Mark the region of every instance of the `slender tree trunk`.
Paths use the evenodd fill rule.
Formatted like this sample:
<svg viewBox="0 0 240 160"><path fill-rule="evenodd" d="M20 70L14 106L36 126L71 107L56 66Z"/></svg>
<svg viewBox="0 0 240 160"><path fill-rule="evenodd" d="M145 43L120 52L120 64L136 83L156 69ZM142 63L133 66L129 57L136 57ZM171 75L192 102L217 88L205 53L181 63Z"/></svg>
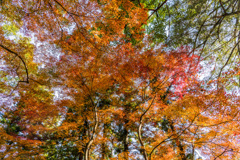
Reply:
<svg viewBox="0 0 240 160"><path fill-rule="evenodd" d="M180 138L177 134L175 137L176 137L175 140L176 145L179 151L179 154L181 158L181 160L187 160L183 146L181 143ZM170 127L174 135L175 133L176 135L176 132L173 124L169 119L170 123Z"/></svg>
<svg viewBox="0 0 240 160"><path fill-rule="evenodd" d="M128 153L129 149L128 144L129 146L128 141L128 132L126 128L124 128L124 137L123 141L124 149L124 159L128 160Z"/></svg>
<svg viewBox="0 0 240 160"><path fill-rule="evenodd" d="M108 154L106 152L107 148L105 143L103 142L101 145L102 152L101 153L101 160L105 160L107 156L106 154ZM106 137L106 124L103 124L103 137Z"/></svg>
<svg viewBox="0 0 240 160"><path fill-rule="evenodd" d="M146 152L144 144L142 138L142 131L141 133L142 127L142 118L140 118L140 124L138 128L138 138L140 142L142 148L141 151L143 155L145 160L148 160L147 152Z"/></svg>
<svg viewBox="0 0 240 160"><path fill-rule="evenodd" d="M156 97L156 93L155 95L151 102L149 106L146 110L140 117L139 121L138 134L138 139L140 143L142 148L141 147L141 151L143 155L145 160L148 160L148 155L146 150L145 147L144 143L142 139L142 132L143 120L145 115L150 109L153 104ZM149 158L151 160L151 155L150 153Z"/></svg>
<svg viewBox="0 0 240 160"><path fill-rule="evenodd" d="M89 160L90 156L90 152L91 146L94 140L96 135L97 135L97 130L99 123L98 115L97 106L95 106L94 109L95 115L94 117L95 123L92 134L89 141L86 146L86 148L84 154L84 160Z"/></svg>
<svg viewBox="0 0 240 160"><path fill-rule="evenodd" d="M106 158L106 147L104 143L102 143L101 147L102 151L101 155L102 153L101 157L101 160L105 160Z"/></svg>
<svg viewBox="0 0 240 160"><path fill-rule="evenodd" d="M127 125L129 122L128 116L130 112L130 110L127 106L125 109L124 121L123 119L124 123L123 137L122 141L123 139L123 148L124 146L123 150L124 154L124 159L127 160L129 159L129 152L128 154L129 148L129 142L128 137L129 133L128 130Z"/></svg>
<svg viewBox="0 0 240 160"><path fill-rule="evenodd" d="M93 140L90 140L86 147L86 149L84 155L84 160L89 160L90 150L90 148L92 144Z"/></svg>
<svg viewBox="0 0 240 160"><path fill-rule="evenodd" d="M77 159L82 160L83 160L84 155L81 151L79 154L79 158Z"/></svg>
<svg viewBox="0 0 240 160"><path fill-rule="evenodd" d="M192 144L192 160L194 160L195 155L193 154L195 153L194 144Z"/></svg>

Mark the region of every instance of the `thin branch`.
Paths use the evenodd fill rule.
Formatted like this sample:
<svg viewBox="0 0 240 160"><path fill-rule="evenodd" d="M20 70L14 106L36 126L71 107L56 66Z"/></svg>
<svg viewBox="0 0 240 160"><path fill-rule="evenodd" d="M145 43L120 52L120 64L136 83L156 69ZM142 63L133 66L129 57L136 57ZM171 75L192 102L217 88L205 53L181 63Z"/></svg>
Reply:
<svg viewBox="0 0 240 160"><path fill-rule="evenodd" d="M138 3L141 8L142 8L142 6L140 2L140 0L138 0Z"/></svg>
<svg viewBox="0 0 240 160"><path fill-rule="evenodd" d="M151 160L151 157L154 151L162 144L168 141L170 141L180 137L189 127L193 125L193 123L195 120L201 113L200 113L196 115L195 116L189 125L179 132L175 134L174 133L169 136L157 144L152 150L149 155L150 158L148 159ZM179 135L175 138L169 139L175 135Z"/></svg>
<svg viewBox="0 0 240 160"><path fill-rule="evenodd" d="M66 13L70 16L75 23L77 27L79 32L84 38L86 40L96 49L100 51L102 51L93 43L95 42L93 42L86 37L85 36L81 29L81 28L78 24L74 17L73 16L74 14L70 12L60 3L56 0L54 0Z"/></svg>
<svg viewBox="0 0 240 160"><path fill-rule="evenodd" d="M226 147L224 151L216 157L213 159L215 160L221 156L226 152L228 152L227 148L228 150L228 147Z"/></svg>
<svg viewBox="0 0 240 160"><path fill-rule="evenodd" d="M158 11L168 0L165 0L163 3L159 4L159 5L152 13L147 19L148 21L150 19L152 15Z"/></svg>
<svg viewBox="0 0 240 160"><path fill-rule="evenodd" d="M1 47L7 51L17 56L22 62L24 66L26 71L26 74L27 78L26 76L26 81L18 81L21 82L29 83L29 75L26 63L25 62L21 56L17 53L9 49L1 44L0 43L0 47Z"/></svg>
<svg viewBox="0 0 240 160"><path fill-rule="evenodd" d="M230 58L231 58L233 53L235 49L238 45L240 42L239 40L237 44L236 43L232 50L229 56L228 57L227 61L226 62L223 67L222 67L218 76L219 78L221 75L223 70L227 65L230 60Z"/></svg>
<svg viewBox="0 0 240 160"><path fill-rule="evenodd" d="M215 124L207 125L197 125L195 126L202 127L211 127L220 125L232 122L240 122L240 120L234 120L235 116L236 118L237 116L239 112L239 110L233 117L231 120L220 122Z"/></svg>
<svg viewBox="0 0 240 160"><path fill-rule="evenodd" d="M19 82L17 82L17 84L11 92L7 97L10 97L17 88L19 84Z"/></svg>
<svg viewBox="0 0 240 160"><path fill-rule="evenodd" d="M62 42L63 33L63 30L61 25L56 14L54 12L52 5L49 3L48 3L51 9L51 10L55 17L59 26L61 30L61 38L60 38Z"/></svg>
<svg viewBox="0 0 240 160"><path fill-rule="evenodd" d="M138 138L142 147L144 158L146 160L148 160L148 158L146 150L142 139L142 135L141 131L142 127L142 123L144 115L146 114L151 107L152 106L157 94L156 93L151 103L144 113L140 116L140 123L138 129Z"/></svg>
<svg viewBox="0 0 240 160"><path fill-rule="evenodd" d="M225 8L224 7L222 3L222 0L219 0L221 8L222 8L225 14L227 13Z"/></svg>

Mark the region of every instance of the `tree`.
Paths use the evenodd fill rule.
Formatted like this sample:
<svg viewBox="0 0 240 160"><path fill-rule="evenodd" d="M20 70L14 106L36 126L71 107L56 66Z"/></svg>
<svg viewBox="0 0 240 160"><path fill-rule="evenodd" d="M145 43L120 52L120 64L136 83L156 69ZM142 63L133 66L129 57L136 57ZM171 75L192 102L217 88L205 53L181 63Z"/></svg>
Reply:
<svg viewBox="0 0 240 160"><path fill-rule="evenodd" d="M215 63L212 72L215 77L219 77L223 71L228 69L229 67L234 66L238 63L239 59L239 19L240 9L239 11L240 3L236 0L205 0L201 1L197 0L175 0L171 1L165 0L161 0L157 1L142 1L152 14L148 17L150 25L147 27L148 33L154 35L154 41L166 43L169 46L175 47L182 45L190 45L195 52L200 52L199 54L205 59L213 59L211 63Z"/></svg>
<svg viewBox="0 0 240 160"><path fill-rule="evenodd" d="M154 40L154 36L144 31L147 22L167 1L161 2L152 14L148 15L145 4L138 1L119 0L79 1L48 0L44 1L27 1L5 1L2 5L2 19L17 27L20 32L15 32L11 29L1 26L2 34L1 52L5 78L1 77L2 84L4 88L1 92L10 103L1 102L1 123L0 150L2 159L77 159L81 160L98 159L181 159L186 160L204 156L208 159L230 159L239 158L239 98L236 92L229 92L227 87L229 80L236 83L235 76L240 75L237 67L228 72L223 72L221 77L206 84L198 78L199 71L203 69L200 64L201 56L192 51L191 47L185 46L178 47L174 50L165 50L164 46ZM13 34L14 40L7 35ZM13 14L9 14L6 10L11 10ZM12 56L19 59L11 60ZM36 37L31 41L32 36Z"/></svg>

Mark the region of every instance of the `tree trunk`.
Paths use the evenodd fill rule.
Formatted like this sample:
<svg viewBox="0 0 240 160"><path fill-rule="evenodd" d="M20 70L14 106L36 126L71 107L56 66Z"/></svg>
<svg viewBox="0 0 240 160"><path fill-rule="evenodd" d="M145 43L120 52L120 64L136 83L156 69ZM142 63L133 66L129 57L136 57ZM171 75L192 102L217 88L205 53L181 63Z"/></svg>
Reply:
<svg viewBox="0 0 240 160"><path fill-rule="evenodd" d="M176 134L175 138L176 136L175 141L176 145L179 151L179 154L181 158L181 160L187 160L184 150L184 149L181 143L180 138L176 133L174 126L172 122L170 122L170 127L172 131L173 134Z"/></svg>

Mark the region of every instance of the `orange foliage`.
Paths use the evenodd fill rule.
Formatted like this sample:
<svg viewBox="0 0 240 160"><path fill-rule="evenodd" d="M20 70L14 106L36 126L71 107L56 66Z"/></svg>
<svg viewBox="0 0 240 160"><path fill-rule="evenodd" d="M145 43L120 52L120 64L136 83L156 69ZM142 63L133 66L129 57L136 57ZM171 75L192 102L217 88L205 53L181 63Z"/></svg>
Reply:
<svg viewBox="0 0 240 160"><path fill-rule="evenodd" d="M228 159L239 157L239 107L240 103L238 95L234 92L228 93L224 87L226 83L224 78L213 81L204 86L197 76L201 68L198 56L192 53L190 47L181 47L174 50L164 51L165 47L158 44L152 47L151 37L144 32L147 16L147 10L128 0L106 0L92 1L40 0L36 1L16 0L11 3L7 1L2 5L10 10L3 10L1 19L17 26L24 36L35 37L32 42L27 38L17 34L19 41L8 39L0 26L1 41L0 50L2 59L6 68L0 78L7 77L0 84L4 87L1 92L13 104L1 103L0 144L0 158L5 159L65 159L132 159L143 158L147 160L162 159L187 159L199 153L207 159L221 158ZM239 74L238 68L225 76L231 78ZM11 76L16 84L10 84Z"/></svg>

